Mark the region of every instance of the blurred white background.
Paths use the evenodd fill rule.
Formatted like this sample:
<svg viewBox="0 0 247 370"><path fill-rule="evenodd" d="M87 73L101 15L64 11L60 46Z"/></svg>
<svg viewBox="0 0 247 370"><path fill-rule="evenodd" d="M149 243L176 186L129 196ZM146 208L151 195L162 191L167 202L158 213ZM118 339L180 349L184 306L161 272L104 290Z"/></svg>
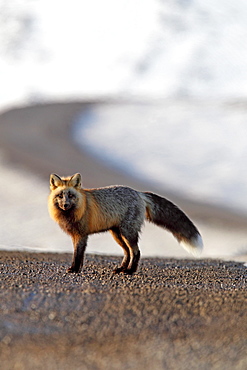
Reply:
<svg viewBox="0 0 247 370"><path fill-rule="evenodd" d="M235 2L228 0L211 1L195 0L118 0L65 1L29 0L0 0L0 106L2 110L15 106L59 100L69 101L96 98L113 99L120 104L99 105L78 120L76 127L76 139L94 155L161 187L168 188L189 198L233 208L247 214L247 186L245 174L245 164L247 156L246 98L247 94L247 3L243 0ZM57 243L57 238L62 232L53 233L53 227L46 219L46 184L36 184L36 196L43 213L44 239L30 231L36 228L33 216L29 215L23 225L22 238L14 228L20 217L14 205L11 209L7 199L5 216L1 223L4 227L0 235L0 245L8 248L26 246L41 248L49 241L48 250L65 250L65 236L61 235L61 242ZM32 188L32 175L8 167L4 161L4 153L0 153L2 177L8 171L15 174L21 189ZM223 249L227 238L234 250L246 249L245 234L238 240L221 236ZM211 246L209 255L215 254L215 244L220 245L212 232L207 244ZM15 187L16 195L20 202L20 195ZM10 184L8 192L14 194ZM27 205L19 202L19 208ZM3 183L0 191L5 192Z"/></svg>

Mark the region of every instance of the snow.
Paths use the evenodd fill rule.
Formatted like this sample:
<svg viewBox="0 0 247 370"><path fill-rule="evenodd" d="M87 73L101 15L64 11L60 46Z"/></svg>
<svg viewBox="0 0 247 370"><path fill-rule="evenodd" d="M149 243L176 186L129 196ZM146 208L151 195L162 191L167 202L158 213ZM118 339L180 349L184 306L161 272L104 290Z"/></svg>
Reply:
<svg viewBox="0 0 247 370"><path fill-rule="evenodd" d="M0 0L0 37L1 105L12 103L55 98L81 98L87 96L128 96L170 98L187 96L199 98L215 98L220 99L247 98L247 71L246 67L247 51L246 43L247 29L247 3L243 0L234 3L228 0L211 1L195 0L174 1L142 0L117 0L93 1L77 0L70 2L39 0Z"/></svg>
<svg viewBox="0 0 247 370"><path fill-rule="evenodd" d="M102 104L82 115L74 129L74 140L102 160L106 160L124 171L143 178L148 181L192 199L196 200L205 201L229 208L234 208L243 213L247 214L247 202L242 201L247 198L247 178L243 176L245 172L247 156L247 106L243 104L220 104L214 101L174 100L160 103L146 104Z"/></svg>

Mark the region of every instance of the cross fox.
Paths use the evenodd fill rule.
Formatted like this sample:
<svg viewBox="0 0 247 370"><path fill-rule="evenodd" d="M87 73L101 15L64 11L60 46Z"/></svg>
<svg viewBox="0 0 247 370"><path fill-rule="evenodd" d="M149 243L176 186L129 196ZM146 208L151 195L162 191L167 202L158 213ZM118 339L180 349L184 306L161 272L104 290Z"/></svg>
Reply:
<svg viewBox="0 0 247 370"><path fill-rule="evenodd" d="M92 234L106 231L110 231L113 237L122 248L124 253L124 257L120 266L113 271L117 273L123 272L129 274L136 272L140 256L140 251L138 247L138 240L140 231L145 219L170 231L186 250L195 255L199 254L203 246L201 235L190 219L185 215L186 214L170 201L150 192L139 192L129 187L121 186L113 186L91 189L82 188L81 175L78 173L70 177L60 177L55 174L51 174L50 179L50 193L48 203L49 212L52 219L56 221L62 229L72 237L74 248L74 252L72 264L67 271L76 273L80 272L83 265L84 253L86 248L88 236Z"/></svg>

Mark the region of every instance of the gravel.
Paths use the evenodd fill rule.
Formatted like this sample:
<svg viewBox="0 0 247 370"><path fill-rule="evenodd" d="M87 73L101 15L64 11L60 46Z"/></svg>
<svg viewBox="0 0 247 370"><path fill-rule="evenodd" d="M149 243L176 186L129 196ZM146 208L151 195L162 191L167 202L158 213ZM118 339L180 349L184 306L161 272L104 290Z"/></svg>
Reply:
<svg viewBox="0 0 247 370"><path fill-rule="evenodd" d="M246 312L247 292L247 269L242 263L208 260L142 259L138 272L131 276L112 274L112 271L122 258L96 255L87 255L83 272L79 274L69 274L65 271L70 264L72 255L68 254L9 252L0 251L0 269L1 273L0 294L0 348L2 369L179 369L247 369L247 316Z"/></svg>

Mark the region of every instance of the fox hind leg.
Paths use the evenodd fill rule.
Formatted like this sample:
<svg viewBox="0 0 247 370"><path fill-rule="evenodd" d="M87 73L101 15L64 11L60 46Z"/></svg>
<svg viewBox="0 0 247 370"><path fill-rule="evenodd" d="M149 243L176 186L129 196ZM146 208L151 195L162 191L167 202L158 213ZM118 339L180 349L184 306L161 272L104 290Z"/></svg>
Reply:
<svg viewBox="0 0 247 370"><path fill-rule="evenodd" d="M134 236L128 237L129 238L123 236L123 240L125 241L129 248L130 252L130 260L128 268L124 271L124 272L128 274L132 274L137 271L139 261L140 259L140 251L138 245L138 233L137 235L133 237Z"/></svg>
<svg viewBox="0 0 247 370"><path fill-rule="evenodd" d="M117 274L117 273L124 272L127 270L130 262L131 257L129 248L122 236L119 229L118 228L114 228L110 230L111 233L116 242L121 246L124 252L124 256L121 265L115 269L114 270L113 272Z"/></svg>
<svg viewBox="0 0 247 370"><path fill-rule="evenodd" d="M120 229L116 228L114 228L110 230L112 234L113 237L116 241L122 248L124 252L124 257L122 261L121 265L114 270L114 273L118 273L123 272L127 274L131 274L135 272L136 272L140 258L140 251L138 246L138 242L139 236L137 232L129 234L131 233L124 231L123 233Z"/></svg>

